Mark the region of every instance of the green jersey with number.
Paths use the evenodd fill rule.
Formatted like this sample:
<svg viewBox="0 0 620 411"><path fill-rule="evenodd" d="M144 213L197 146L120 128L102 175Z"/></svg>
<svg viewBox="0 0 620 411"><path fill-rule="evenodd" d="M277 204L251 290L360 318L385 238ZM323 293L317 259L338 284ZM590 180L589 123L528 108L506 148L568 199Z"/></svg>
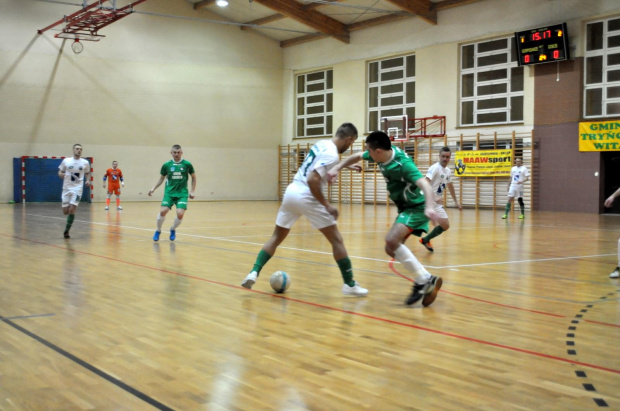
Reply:
<svg viewBox="0 0 620 411"><path fill-rule="evenodd" d="M410 207L419 205L425 203L425 198L422 190L417 187L415 183L418 179L424 178L414 163L410 156L397 147L392 146L393 155L391 159L384 163L377 163L386 181L390 198L397 206L399 211L403 210ZM373 161L368 151L363 153L363 159L369 161Z"/></svg>
<svg viewBox="0 0 620 411"><path fill-rule="evenodd" d="M189 161L185 160L175 163L173 159L163 164L160 173L161 175L166 177L165 193L171 196L184 197L188 197L188 181L190 175L194 174L194 169L192 165Z"/></svg>

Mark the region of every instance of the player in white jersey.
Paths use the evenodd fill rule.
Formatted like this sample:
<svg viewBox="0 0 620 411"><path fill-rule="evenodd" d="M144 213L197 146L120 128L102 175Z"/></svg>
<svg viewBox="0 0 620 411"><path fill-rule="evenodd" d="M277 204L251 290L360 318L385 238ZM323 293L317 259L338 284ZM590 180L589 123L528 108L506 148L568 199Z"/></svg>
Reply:
<svg viewBox="0 0 620 411"><path fill-rule="evenodd" d="M251 290L264 266L275 253L277 248L287 236L296 220L303 215L307 217L313 227L317 229L325 236L332 246L333 255L341 272L343 282L342 293L348 295L365 296L368 291L360 286L353 279L352 265L336 223L339 213L337 209L331 206L323 194L323 188L326 182L327 172L339 162L339 155L345 152L357 140L357 129L352 123L345 123L340 126L332 139L319 141L310 150L296 174L293 181L286 189L283 200L277 215L275 228L272 236L263 246L256 259L253 268L240 285Z"/></svg>
<svg viewBox="0 0 620 411"><path fill-rule="evenodd" d="M65 230L63 234L66 239L70 238L69 232L75 217L75 213L82 196L84 184L90 172L90 165L88 161L81 158L82 152L82 146L76 143L73 147L73 156L68 158L63 159L59 167L58 175L63 181L63 189L61 198L63 213L68 216Z"/></svg>
<svg viewBox="0 0 620 411"><path fill-rule="evenodd" d="M431 240L450 228L448 216L443 206L444 202L444 194L447 187L457 207L462 211L462 206L458 201L456 197L453 183L451 181L451 171L448 167L451 157L451 151L449 147L442 147L439 153L439 161L430 167L425 177L430 184L432 188L434 196L434 209L439 215L438 225L426 236L419 239L419 242L430 251L434 251Z"/></svg>
<svg viewBox="0 0 620 411"><path fill-rule="evenodd" d="M620 238L618 241L618 265L615 269L609 276L611 278L620 278ZM620 188L619 188L604 202L604 206L609 208L613 206L612 205L616 197L620 197Z"/></svg>
<svg viewBox="0 0 620 411"><path fill-rule="evenodd" d="M508 191L508 202L505 207L505 214L501 217L506 220L510 211L510 210L515 197L517 196L521 211L520 219L524 219L524 213L525 209L523 200L524 186L525 182L529 180L529 171L523 164L522 158L518 157L515 160L515 166L512 167L510 177L510 183Z"/></svg>

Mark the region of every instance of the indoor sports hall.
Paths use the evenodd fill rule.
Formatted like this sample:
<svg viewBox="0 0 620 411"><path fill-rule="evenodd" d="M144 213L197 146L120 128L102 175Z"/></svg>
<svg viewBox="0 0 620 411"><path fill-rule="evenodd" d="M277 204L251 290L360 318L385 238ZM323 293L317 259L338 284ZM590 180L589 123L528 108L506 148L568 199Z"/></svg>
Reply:
<svg viewBox="0 0 620 411"><path fill-rule="evenodd" d="M346 0L340 1L246 0L0 0L0 166L7 177L0 180L0 410L403 410L583 410L620 407L620 279L613 275L620 261L620 123L620 2L611 0ZM240 286L272 232L284 194L319 140L330 139L346 121L356 125L359 137L340 157L361 153L368 134L381 129L392 139L392 146L409 154L423 176L439 159L441 147L451 148L450 171L458 208L450 192L441 192L451 227L432 240L432 253L413 236L405 243L424 267L444 281L432 305L405 305L415 278L385 251L386 235L399 215L377 163L361 161L361 171L344 169L323 194L339 211L338 224L357 282L369 291L367 296L342 295L342 278L329 242L302 216L250 289ZM177 207L166 215L158 242L153 240L165 185L153 190L177 145L195 170L196 188L173 240L169 238ZM62 237L69 219L62 211L59 166L75 155L75 143L90 166L68 237ZM121 194L107 206L109 183L102 178L115 161L123 174ZM518 159L529 172L521 193L509 204L510 175ZM269 279L275 271L286 271L291 284L284 294L273 291Z"/></svg>

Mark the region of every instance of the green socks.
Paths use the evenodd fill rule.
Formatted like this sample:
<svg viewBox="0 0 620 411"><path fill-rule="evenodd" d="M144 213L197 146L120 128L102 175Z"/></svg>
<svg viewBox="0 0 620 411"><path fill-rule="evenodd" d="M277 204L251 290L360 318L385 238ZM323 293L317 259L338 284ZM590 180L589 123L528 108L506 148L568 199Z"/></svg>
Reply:
<svg viewBox="0 0 620 411"><path fill-rule="evenodd" d="M65 230L67 233L70 229L73 223L75 216L76 215L69 214L67 218L67 222L66 225Z"/></svg>
<svg viewBox="0 0 620 411"><path fill-rule="evenodd" d="M353 273L351 261L348 257L344 258L336 261L339 267L344 283L352 287L355 285L355 281L353 279Z"/></svg>
<svg viewBox="0 0 620 411"><path fill-rule="evenodd" d="M438 236L444 232L445 231L440 225L436 226L435 227L427 236L423 238L423 241L426 243L430 242L432 239Z"/></svg>
<svg viewBox="0 0 620 411"><path fill-rule="evenodd" d="M507 203L505 207L505 214L508 215L510 211L511 207L511 203Z"/></svg>
<svg viewBox="0 0 620 411"><path fill-rule="evenodd" d="M258 274L262 270L263 266L270 260L272 256L270 255L265 251L261 249L261 250L258 254L254 265L252 269L252 271L256 271Z"/></svg>

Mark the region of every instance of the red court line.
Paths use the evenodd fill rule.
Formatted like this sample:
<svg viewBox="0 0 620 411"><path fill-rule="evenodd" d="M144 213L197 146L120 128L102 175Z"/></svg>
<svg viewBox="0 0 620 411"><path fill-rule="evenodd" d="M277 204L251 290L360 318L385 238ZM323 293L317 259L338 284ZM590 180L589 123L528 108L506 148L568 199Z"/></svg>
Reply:
<svg viewBox="0 0 620 411"><path fill-rule="evenodd" d="M190 275L140 264L126 261L60 246L0 233L2 236L51 247L112 261L184 277L246 291L269 296L276 298L280 298L306 305L325 309L349 314L368 319L381 322L429 332L436 334L494 347L522 353L566 363L596 369L613 373L620 374L620 370L605 367L593 364L586 363L519 348L491 342L433 329L388 319L337 308L317 303L287 297L281 294L275 294L254 290L247 290L242 287ZM400 276L406 278L399 273L396 273Z"/></svg>
<svg viewBox="0 0 620 411"><path fill-rule="evenodd" d="M597 321L589 320L584 320L585 322L597 324L603 325L607 326L620 328L620 325L607 323Z"/></svg>
<svg viewBox="0 0 620 411"><path fill-rule="evenodd" d="M567 318L566 316L552 313L535 310L527 309L515 306L508 305L481 299L468 296L461 294L448 291L442 289L439 291L449 294L476 301L507 308L539 314L549 316L560 318ZM397 271L394 266L394 258L389 263L390 269L397 275L413 283L413 280ZM598 323L604 325L604 323Z"/></svg>

